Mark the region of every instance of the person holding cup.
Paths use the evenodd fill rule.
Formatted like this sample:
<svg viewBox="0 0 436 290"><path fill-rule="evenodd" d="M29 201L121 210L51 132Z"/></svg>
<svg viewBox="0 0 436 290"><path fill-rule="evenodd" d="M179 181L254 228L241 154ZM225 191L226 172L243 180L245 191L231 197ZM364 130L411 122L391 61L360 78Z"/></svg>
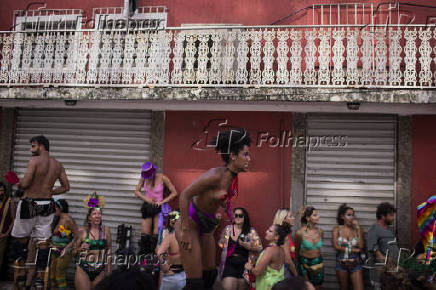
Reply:
<svg viewBox="0 0 436 290"><path fill-rule="evenodd" d="M233 222L231 225L227 225L222 232L218 246L223 249L221 259L220 272L220 276L222 279L222 286L224 290L242 290L247 288L247 284L243 277L245 265L249 260L250 256L258 254L262 249L261 240L254 228L251 227L250 220L247 211L243 208L235 208L233 211Z"/></svg>
<svg viewBox="0 0 436 290"><path fill-rule="evenodd" d="M353 285L353 289L358 290L364 290L362 264L359 255L363 248L364 244L362 231L354 214L354 209L348 206L344 203L338 208L337 219L338 225L333 228L333 236L332 243L337 252L336 257L336 272L339 283L342 290L348 289L348 282L350 278Z"/></svg>

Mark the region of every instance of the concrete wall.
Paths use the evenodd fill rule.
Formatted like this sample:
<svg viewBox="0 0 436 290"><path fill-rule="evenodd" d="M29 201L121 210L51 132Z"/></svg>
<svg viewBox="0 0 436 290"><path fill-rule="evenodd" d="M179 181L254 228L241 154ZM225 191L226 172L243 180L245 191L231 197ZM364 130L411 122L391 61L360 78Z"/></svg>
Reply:
<svg viewBox="0 0 436 290"><path fill-rule="evenodd" d="M188 104L189 106L206 101L221 101L219 109L225 105L228 110L259 111L289 111L322 112L328 110L339 112L334 106L341 105L341 112L349 112L345 102L362 102L358 112L364 113L411 114L436 114L436 90L431 88L423 89L385 89L369 90L358 88L337 89L331 88L312 88L290 87L279 88L261 87L257 88L225 87L211 88L199 87L190 88L170 87L122 88L116 87L52 87L48 88L36 87L0 87L0 99L4 100L4 106L11 106L7 101L11 99L20 100L20 103L14 102L12 106L32 106L31 101L45 100L38 106L65 107L63 100L68 99L78 100L76 108L83 106L88 107L111 107L120 108L120 106L132 108L144 107L144 101L149 101L146 108L151 109L148 105L161 101L159 108L153 107L152 109L161 110L172 105L171 110L177 110L180 105ZM381 111L375 107L386 103L388 110ZM296 102L300 106L291 108L285 108L291 102ZM249 106L242 109L234 108L244 103ZM266 102L277 103L271 107L266 107ZM118 102L120 100L129 100L130 106L126 103ZM314 106L314 102L323 102L318 104ZM418 104L433 104L424 106ZM213 111L216 106L213 102ZM117 100L113 103L109 100ZM304 110L299 109L306 106ZM233 101L240 101L238 104ZM132 101L142 101L136 103ZM81 101L90 101L85 103Z"/></svg>
<svg viewBox="0 0 436 290"><path fill-rule="evenodd" d="M267 133L271 136L281 136L280 132L292 130L292 113L254 112L166 112L164 161L165 167L165 173L173 182L180 193L196 178L210 168L222 166L224 163L214 149L205 147L220 130L224 131L223 127L218 126L220 120L228 120L228 125L246 128L251 133L252 143L250 150L252 159L248 173L241 173L239 177L239 195L233 203L233 207L242 206L248 210L252 224L263 238L266 229L271 225L276 209L283 207L289 207L290 203L291 157L293 147L272 147L277 139L271 139L271 147L264 142L260 142L260 133ZM228 224L228 219L223 211L223 220ZM203 132L207 129L208 135Z"/></svg>
<svg viewBox="0 0 436 290"><path fill-rule="evenodd" d="M398 117L397 144L397 154L396 158L397 162L396 191L396 196L397 218L396 216L397 233L400 246L410 248L411 236L410 228L411 228L411 188L412 156L412 117L408 116ZM412 210L412 216L413 214L413 208Z"/></svg>
<svg viewBox="0 0 436 290"><path fill-rule="evenodd" d="M301 207L304 206L305 178L306 152L306 148L302 146L296 146L292 151L292 166L291 189L291 207L293 215L296 217L294 229L300 228L300 220L296 214ZM293 124L293 136L306 136L306 115L303 113L294 113Z"/></svg>
<svg viewBox="0 0 436 290"><path fill-rule="evenodd" d="M340 0L320 1L274 0L270 1L258 0L223 0L219 1L201 0L192 0L188 1L178 0L138 0L138 6L151 6L162 5L168 7L168 26L175 26L190 23L226 23L250 25L269 25L274 23L285 24L317 24L322 22L318 10L314 15L312 9L304 9L313 4L347 3L351 1ZM45 6L46 9L83 9L87 20L92 18L92 9L99 7L122 7L124 2L119 0L93 0L60 1L56 0L34 1L26 0L22 1L4 0L0 8L0 30L11 30L13 15L13 10L34 10ZM409 23L413 18L413 23L425 23L426 17L434 15L435 8L408 6L403 4L400 11L401 17L401 23ZM386 3L376 11L375 21L380 24L386 23L389 7ZM364 18L365 23L369 23L370 9L362 18L361 13L357 14L359 23ZM396 22L398 8L391 6L391 19ZM432 1L424 0L415 0L414 5L429 5ZM343 10L340 17L342 23L348 23ZM332 23L336 23L337 16L333 8ZM348 22L354 21L354 15L349 15ZM323 18L325 25L329 20L326 14ZM378 3L387 2L379 0L371 2Z"/></svg>
<svg viewBox="0 0 436 290"><path fill-rule="evenodd" d="M165 111L152 111L152 116L151 139L151 160L154 164L158 166L159 169L164 169L163 156L164 152L165 124Z"/></svg>
<svg viewBox="0 0 436 290"><path fill-rule="evenodd" d="M436 115L429 115L425 116L413 116L413 126L412 132L413 136L412 140L412 179L411 218L411 234L412 244L415 244L419 237L417 226L416 209L417 205L425 201L431 196L436 194L436 170L435 166L436 156Z"/></svg>

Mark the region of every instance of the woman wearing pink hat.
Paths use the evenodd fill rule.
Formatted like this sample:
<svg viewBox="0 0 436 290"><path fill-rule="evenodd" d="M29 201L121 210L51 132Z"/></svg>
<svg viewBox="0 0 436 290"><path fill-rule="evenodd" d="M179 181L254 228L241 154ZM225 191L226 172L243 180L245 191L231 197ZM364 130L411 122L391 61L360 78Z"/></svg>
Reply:
<svg viewBox="0 0 436 290"><path fill-rule="evenodd" d="M161 173L157 173L157 167L150 162L147 162L142 165L141 176L135 191L135 195L139 198L144 201L141 209L142 215L141 230L140 253L141 255L154 254L158 239L158 230L159 212L160 214L162 204L169 202L177 196L177 192L174 186L171 182L168 177ZM170 193L165 199L164 197L164 186L169 189ZM144 194L141 192L142 187Z"/></svg>

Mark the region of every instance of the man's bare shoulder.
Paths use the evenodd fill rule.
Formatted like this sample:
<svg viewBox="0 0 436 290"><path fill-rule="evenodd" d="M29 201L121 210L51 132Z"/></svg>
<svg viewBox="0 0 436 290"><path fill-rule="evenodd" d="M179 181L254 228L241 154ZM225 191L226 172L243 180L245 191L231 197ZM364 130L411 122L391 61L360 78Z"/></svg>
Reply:
<svg viewBox="0 0 436 290"><path fill-rule="evenodd" d="M54 162L56 165L62 166L61 162L60 162L55 158L51 156L50 157L50 161Z"/></svg>
<svg viewBox="0 0 436 290"><path fill-rule="evenodd" d="M29 164L37 164L41 161L41 157L39 156L32 156L29 160Z"/></svg>
<svg viewBox="0 0 436 290"><path fill-rule="evenodd" d="M54 171L60 176L62 172L63 167L62 163L57 160L53 157L50 156L50 162L52 166L53 169L54 167Z"/></svg>

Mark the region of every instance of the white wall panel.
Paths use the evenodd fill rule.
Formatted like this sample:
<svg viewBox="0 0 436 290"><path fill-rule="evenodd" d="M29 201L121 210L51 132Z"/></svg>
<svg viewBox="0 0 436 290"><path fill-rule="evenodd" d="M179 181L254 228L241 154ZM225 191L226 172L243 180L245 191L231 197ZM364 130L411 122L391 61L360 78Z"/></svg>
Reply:
<svg viewBox="0 0 436 290"><path fill-rule="evenodd" d="M83 206L83 200L94 191L104 196L106 201L106 205L103 211L104 224L110 226L115 249L119 246L115 243L117 226L123 223L132 225L134 229L133 244L136 248L140 230L141 215L140 210L142 202L133 194L140 175L140 168L143 162L149 160L151 119L151 111L90 110L52 109L20 109L18 112L14 153L14 168L20 177L24 176L25 169L31 156L29 139L34 136L43 134L50 140L50 154L62 163L66 170L70 182L71 190L63 196L70 204L70 214L81 227L87 211Z"/></svg>

